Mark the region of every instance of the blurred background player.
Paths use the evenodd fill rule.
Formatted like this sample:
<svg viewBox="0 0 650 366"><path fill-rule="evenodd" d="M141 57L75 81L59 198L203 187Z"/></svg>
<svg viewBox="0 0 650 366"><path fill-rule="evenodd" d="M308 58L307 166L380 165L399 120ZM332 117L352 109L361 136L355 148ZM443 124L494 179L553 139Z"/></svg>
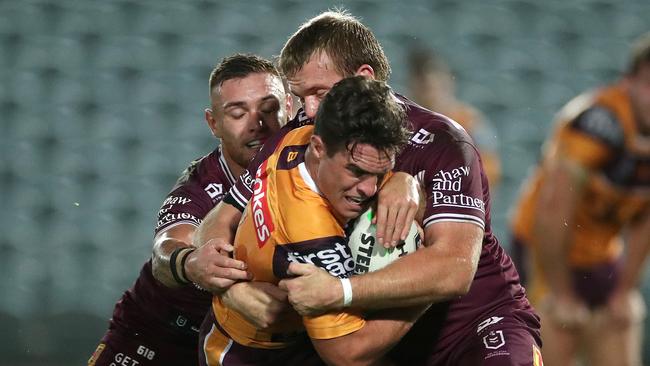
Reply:
<svg viewBox="0 0 650 366"><path fill-rule="evenodd" d="M226 58L212 71L209 81L210 108L205 109L205 119L213 135L221 140L220 146L209 154L191 163L164 201L158 214L152 259L145 263L133 287L126 291L116 305L107 332L87 364L92 365L197 365L198 329L210 306L211 294L199 290L189 283L181 269L184 259L193 250L191 246L193 234L205 215L219 202L268 137L276 131L286 122L291 110L291 98L285 91L282 79L271 62L257 56L237 54ZM171 268L172 275L165 278L165 273L155 275L165 283L155 280L152 270L152 261L158 261Z"/></svg>
<svg viewBox="0 0 650 366"><path fill-rule="evenodd" d="M638 289L646 258L650 249L650 34L645 34L634 46L626 73L621 80L597 90L580 95L567 104L559 113L555 133L545 145L542 163L525 186L514 219L515 248L519 251L519 267L531 266L529 291L543 318L544 357L550 365L572 365L583 351L588 365L640 365L642 324L645 314L645 305Z"/></svg>
<svg viewBox="0 0 650 366"><path fill-rule="evenodd" d="M484 169L489 181L490 188L494 189L499 183L501 176L501 164L498 152L498 141L495 130L485 116L476 109L468 104L457 99L455 92L455 77L447 64L439 55L428 49L421 47L415 47L410 50L408 57L408 81L409 94L413 101L426 108L449 117L463 126L474 140L480 151Z"/></svg>

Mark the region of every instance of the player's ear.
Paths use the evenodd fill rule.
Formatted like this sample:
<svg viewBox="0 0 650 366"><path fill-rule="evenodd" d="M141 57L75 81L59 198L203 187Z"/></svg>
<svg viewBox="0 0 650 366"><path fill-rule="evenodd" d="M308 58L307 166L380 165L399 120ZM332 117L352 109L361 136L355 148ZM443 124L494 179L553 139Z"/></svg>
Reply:
<svg viewBox="0 0 650 366"><path fill-rule="evenodd" d="M214 137L220 138L222 137L221 128L221 124L217 122L216 118L215 120L213 109L209 108L204 109L205 117L206 122L212 133Z"/></svg>
<svg viewBox="0 0 650 366"><path fill-rule="evenodd" d="M326 153L325 146L320 136L316 135L312 135L310 138L310 146L316 158L321 159Z"/></svg>
<svg viewBox="0 0 650 366"><path fill-rule="evenodd" d="M290 120L291 119L293 115L294 103L293 95L291 93L287 93L286 92L285 97L286 115L288 116L288 120Z"/></svg>
<svg viewBox="0 0 650 366"><path fill-rule="evenodd" d="M355 73L355 76L362 76L367 77L374 80L375 76L374 70L371 65L365 64L364 64L359 67Z"/></svg>

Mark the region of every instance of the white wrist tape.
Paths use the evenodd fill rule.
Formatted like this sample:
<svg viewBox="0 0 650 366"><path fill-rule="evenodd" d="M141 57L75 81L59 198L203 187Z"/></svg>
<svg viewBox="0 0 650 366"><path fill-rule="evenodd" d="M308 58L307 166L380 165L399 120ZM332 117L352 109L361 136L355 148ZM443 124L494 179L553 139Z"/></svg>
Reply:
<svg viewBox="0 0 650 366"><path fill-rule="evenodd" d="M343 291L343 307L348 307L351 305L353 296L351 283L349 278L344 278L340 279L342 285Z"/></svg>

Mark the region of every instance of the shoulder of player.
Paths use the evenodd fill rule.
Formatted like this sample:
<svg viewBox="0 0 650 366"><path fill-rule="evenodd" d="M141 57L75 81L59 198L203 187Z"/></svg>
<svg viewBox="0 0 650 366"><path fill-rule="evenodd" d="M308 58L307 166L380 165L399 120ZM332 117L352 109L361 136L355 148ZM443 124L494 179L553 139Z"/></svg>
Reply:
<svg viewBox="0 0 650 366"><path fill-rule="evenodd" d="M200 198L220 199L230 188L235 181L235 178L227 166L226 162L222 157L221 151L218 148L208 154L191 162L178 179L170 194L176 194L181 192L185 195L192 196L200 196Z"/></svg>
<svg viewBox="0 0 650 366"><path fill-rule="evenodd" d="M625 132L620 120L614 111L604 106L596 104L588 107L567 123L567 128L571 130L584 134L602 143L614 148L620 147L625 142Z"/></svg>
<svg viewBox="0 0 650 366"><path fill-rule="evenodd" d="M301 242L326 237L343 236L344 232L342 227L331 213L325 201L316 194L311 194L303 189L295 190L283 190L284 194L278 196L278 202L282 202L282 205L278 205L279 232L284 238L283 242Z"/></svg>
<svg viewBox="0 0 650 366"><path fill-rule="evenodd" d="M314 127L313 125L305 125L303 126L297 127L290 130L284 137L280 145L282 146L293 145L302 145L308 142L310 137L313 133Z"/></svg>
<svg viewBox="0 0 650 366"><path fill-rule="evenodd" d="M263 150L271 148L276 152L278 145L285 144L286 140L300 135L305 132L298 132L301 131L306 131L302 128L306 128L311 132L313 129L313 120L309 119L304 113L302 109L301 109L292 120L285 124L282 128L272 135L270 139L265 142Z"/></svg>
<svg viewBox="0 0 650 366"><path fill-rule="evenodd" d="M477 150L473 140L462 126L446 116L426 110L413 112L408 114L410 126L412 133L402 155L421 154L429 154L454 151L465 151L469 152Z"/></svg>
<svg viewBox="0 0 650 366"><path fill-rule="evenodd" d="M397 96L405 109L408 121L408 128L412 130L414 135L411 140L413 143L413 138L420 132L424 134L440 135L440 137L447 136L453 140L460 141L471 141L469 135L463 126L447 116L432 111L422 107L403 97Z"/></svg>

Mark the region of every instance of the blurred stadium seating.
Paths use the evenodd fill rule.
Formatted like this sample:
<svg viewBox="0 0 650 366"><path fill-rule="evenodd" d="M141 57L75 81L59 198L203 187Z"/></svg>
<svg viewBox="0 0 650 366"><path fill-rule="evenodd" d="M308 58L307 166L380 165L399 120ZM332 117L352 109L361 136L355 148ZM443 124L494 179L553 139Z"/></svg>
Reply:
<svg viewBox="0 0 650 366"><path fill-rule="evenodd" d="M397 91L405 90L405 50L417 41L434 48L447 59L457 76L459 95L485 112L500 134L504 179L494 198L493 224L505 247L508 241L506 226L508 209L528 169L535 161L555 111L576 93L614 79L626 60L630 40L649 29L650 2L646 0L545 0L470 0L356 1L334 2L287 0L258 1L166 0L0 0L0 182L2 210L0 214L0 278L0 343L1 365L78 365L87 359L104 330L115 300L134 280L141 264L150 256L152 230L159 204L187 163L216 145L203 121L203 109L207 104L207 79L212 66L224 56L236 52L255 52L267 57L276 56L285 40L304 20L331 6L343 6L362 18L375 31L385 47L394 69L391 83ZM646 360L650 361L650 336L646 337ZM646 280L646 298L650 298L650 284Z"/></svg>

